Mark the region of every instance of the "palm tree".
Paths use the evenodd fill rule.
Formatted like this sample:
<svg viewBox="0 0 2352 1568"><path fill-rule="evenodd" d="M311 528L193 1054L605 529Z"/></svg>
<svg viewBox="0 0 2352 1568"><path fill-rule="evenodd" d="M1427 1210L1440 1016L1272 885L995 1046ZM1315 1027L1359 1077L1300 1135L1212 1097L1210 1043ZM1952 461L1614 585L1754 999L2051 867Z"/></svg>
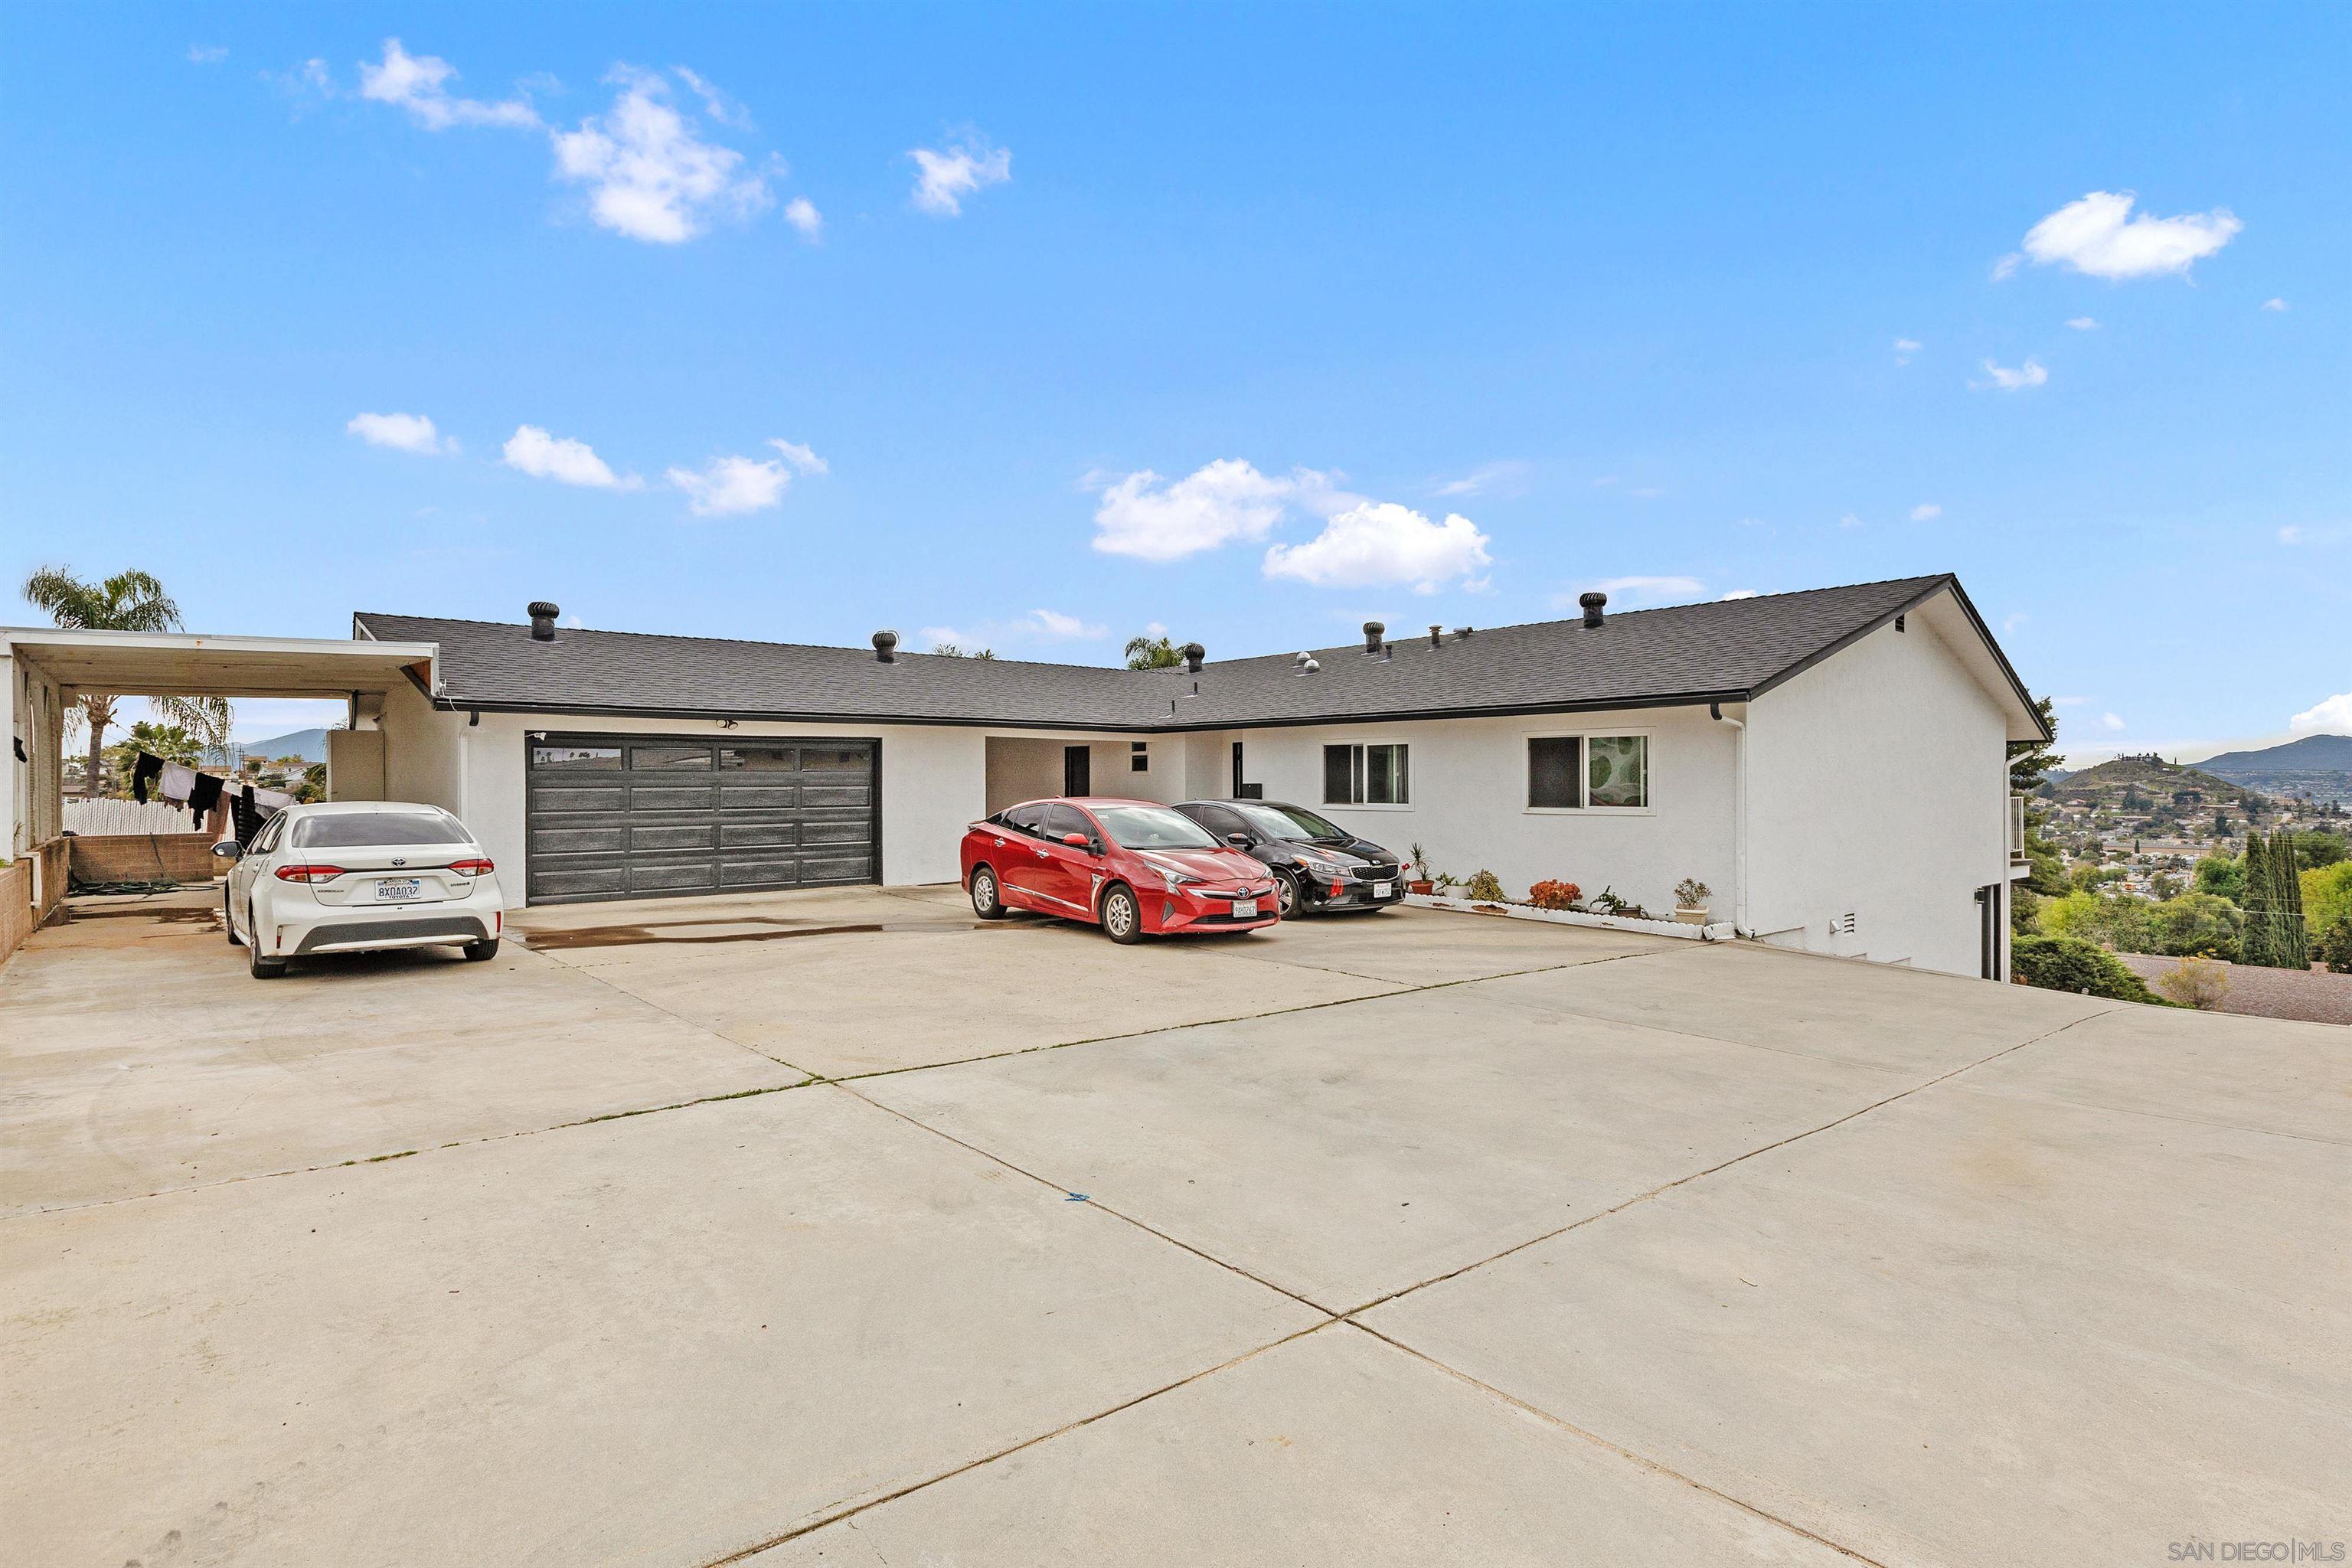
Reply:
<svg viewBox="0 0 2352 1568"><path fill-rule="evenodd" d="M69 567L43 567L33 572L21 586L24 599L47 613L61 629L146 632L177 631L184 627L179 609L158 579L144 571L126 570L94 584L75 576ZM226 746L231 728L232 713L227 700L216 697L150 697L149 703L158 716L196 735L208 746ZM94 800L102 791L105 732L116 717L117 695L86 692L79 697L79 716L89 730L85 795Z"/></svg>
<svg viewBox="0 0 2352 1568"><path fill-rule="evenodd" d="M1129 639L1123 650L1129 669L1141 670L1172 668L1183 662L1183 655L1165 634L1158 637L1144 635Z"/></svg>

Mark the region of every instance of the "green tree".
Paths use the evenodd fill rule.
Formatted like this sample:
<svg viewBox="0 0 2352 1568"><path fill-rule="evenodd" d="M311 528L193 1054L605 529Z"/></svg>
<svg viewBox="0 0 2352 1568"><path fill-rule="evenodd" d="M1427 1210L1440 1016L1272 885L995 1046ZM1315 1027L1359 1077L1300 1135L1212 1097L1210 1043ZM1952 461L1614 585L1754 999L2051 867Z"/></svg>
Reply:
<svg viewBox="0 0 2352 1568"><path fill-rule="evenodd" d="M2245 916L2240 963L2253 966L2270 966L2273 962L2272 889L2265 843L2263 835L2248 831L2245 851L2240 861L2242 885L2239 901Z"/></svg>
<svg viewBox="0 0 2352 1568"><path fill-rule="evenodd" d="M2301 971L2307 970L2310 963L2295 843L2293 834L2282 831L2273 835L2270 851L2270 863L2273 887L2273 899L2275 919L2273 962L2280 967Z"/></svg>
<svg viewBox="0 0 2352 1568"><path fill-rule="evenodd" d="M2285 835L2291 839L2299 867L2305 870L2326 867L2347 860L2347 840L2339 835L2315 829L2295 830Z"/></svg>
<svg viewBox="0 0 2352 1568"><path fill-rule="evenodd" d="M2244 862L2236 858L2216 853L2205 856L2197 862L2194 870L2194 884L2196 890L2225 898L2233 902L2242 902L2245 882Z"/></svg>
<svg viewBox="0 0 2352 1568"><path fill-rule="evenodd" d="M2340 921L2352 918L2352 861L2342 861L2303 872L2300 879L2306 927L2315 938L2334 927Z"/></svg>
<svg viewBox="0 0 2352 1568"><path fill-rule="evenodd" d="M2038 741L2012 742L2008 746L2010 763L2010 788L2012 793L2032 795L2043 784L2045 775L2064 760L2053 749L2057 727L2053 699L2044 695L2034 703L2035 711L2053 738L2050 742Z"/></svg>
<svg viewBox="0 0 2352 1568"><path fill-rule="evenodd" d="M2148 926L2156 952L2172 956L2203 956L2235 962L2241 950L2244 916L2237 905L2217 895L2191 891L2158 902L2148 913Z"/></svg>
<svg viewBox="0 0 2352 1568"><path fill-rule="evenodd" d="M992 649L984 647L969 651L953 642L941 642L932 647L929 651L934 655L954 658L965 658L982 660L992 660L996 658Z"/></svg>
<svg viewBox="0 0 2352 1568"><path fill-rule="evenodd" d="M2148 900L2126 894L2105 896L2087 889L2081 889L2044 905L2038 914L2042 931L2128 952L2156 952L2150 912L2154 907Z"/></svg>
<svg viewBox="0 0 2352 1568"><path fill-rule="evenodd" d="M21 585L22 596L64 629L168 633L184 628L180 610L157 578L142 571L126 570L95 584L76 577L68 566L37 568ZM228 701L220 698L165 696L148 699L156 714L194 735L205 745L226 745L233 720ZM85 693L79 699L79 719L89 732L85 795L94 799L102 793L105 732L116 719L119 694Z"/></svg>
<svg viewBox="0 0 2352 1568"><path fill-rule="evenodd" d="M1156 637L1147 635L1131 638L1123 648L1127 668L1135 671L1172 668L1183 663L1182 652L1165 634Z"/></svg>

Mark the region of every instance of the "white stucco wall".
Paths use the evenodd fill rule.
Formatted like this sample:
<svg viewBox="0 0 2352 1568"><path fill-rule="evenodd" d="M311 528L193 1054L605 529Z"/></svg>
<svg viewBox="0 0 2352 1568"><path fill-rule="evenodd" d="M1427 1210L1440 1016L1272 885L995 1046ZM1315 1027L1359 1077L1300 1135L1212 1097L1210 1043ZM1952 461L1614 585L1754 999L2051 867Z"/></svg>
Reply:
<svg viewBox="0 0 2352 1568"><path fill-rule="evenodd" d="M1164 736L1101 738L1078 732L992 734L987 738L985 804L990 814L1024 801L1061 795L1064 784L1065 747L1079 743L1088 746L1092 794L1173 803L1192 796L1184 736ZM1148 769L1139 773L1131 767L1133 740L1146 741Z"/></svg>
<svg viewBox="0 0 2352 1568"><path fill-rule="evenodd" d="M1733 895L1733 731L1701 708L1627 710L1609 713L1430 721L1386 725L1338 725L1223 732L1213 737L1214 767L1207 794L1229 794L1231 740L1244 741L1245 781L1264 785L1265 798L1304 805L1403 856L1420 842L1435 869L1465 879L1477 869L1492 869L1513 897L1523 897L1533 881L1554 879L1577 882L1590 898L1606 888L1656 912L1671 910L1675 882L1695 876L1714 889L1713 906L1727 919ZM1535 811L1527 806L1527 741L1537 735L1649 735L1650 805L1641 812ZM1328 743L1409 743L1411 804L1402 807L1326 805L1322 799L1322 747Z"/></svg>
<svg viewBox="0 0 2352 1568"><path fill-rule="evenodd" d="M2008 882L2004 709L1966 671L1939 626L1947 616L1931 608L1911 614L1906 632L1885 626L1757 700L1748 711L1749 924L1775 944L1973 975L1980 972L1979 886ZM1856 917L1853 933L1831 932L1831 921L1850 910Z"/></svg>

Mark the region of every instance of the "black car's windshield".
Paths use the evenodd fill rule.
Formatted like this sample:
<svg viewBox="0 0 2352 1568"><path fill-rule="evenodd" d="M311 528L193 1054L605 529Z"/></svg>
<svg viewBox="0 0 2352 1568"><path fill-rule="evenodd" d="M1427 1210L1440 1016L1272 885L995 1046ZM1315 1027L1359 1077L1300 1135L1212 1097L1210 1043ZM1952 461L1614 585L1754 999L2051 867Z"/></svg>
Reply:
<svg viewBox="0 0 2352 1568"><path fill-rule="evenodd" d="M466 832L453 818L438 811L398 811L389 810L308 816L297 822L293 847L315 848L463 844L468 842Z"/></svg>
<svg viewBox="0 0 2352 1568"><path fill-rule="evenodd" d="M1316 814L1299 807L1255 804L1237 804L1234 807L1255 830L1276 839L1293 841L1325 840L1346 840L1353 836Z"/></svg>
<svg viewBox="0 0 2352 1568"><path fill-rule="evenodd" d="M1156 806L1099 806L1091 808L1093 816L1114 842L1131 849L1188 849L1217 847L1219 842L1199 825L1172 809Z"/></svg>

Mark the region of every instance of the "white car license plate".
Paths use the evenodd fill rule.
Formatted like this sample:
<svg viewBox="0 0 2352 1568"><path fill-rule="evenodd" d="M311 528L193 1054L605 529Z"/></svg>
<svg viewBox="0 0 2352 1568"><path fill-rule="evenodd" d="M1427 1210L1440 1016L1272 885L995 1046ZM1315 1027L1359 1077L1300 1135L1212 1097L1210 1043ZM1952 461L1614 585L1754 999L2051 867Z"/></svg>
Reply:
<svg viewBox="0 0 2352 1568"><path fill-rule="evenodd" d="M421 883L418 878L379 879L375 885L375 894L377 901L400 901L415 900L421 896Z"/></svg>
<svg viewBox="0 0 2352 1568"><path fill-rule="evenodd" d="M1235 918L1242 919L1253 918L1258 913L1258 901L1254 899L1243 899L1234 900L1233 912Z"/></svg>
<svg viewBox="0 0 2352 1568"><path fill-rule="evenodd" d="M1393 885L1389 882L1376 882L1371 885L1371 896L1375 899L1385 899L1391 896Z"/></svg>

